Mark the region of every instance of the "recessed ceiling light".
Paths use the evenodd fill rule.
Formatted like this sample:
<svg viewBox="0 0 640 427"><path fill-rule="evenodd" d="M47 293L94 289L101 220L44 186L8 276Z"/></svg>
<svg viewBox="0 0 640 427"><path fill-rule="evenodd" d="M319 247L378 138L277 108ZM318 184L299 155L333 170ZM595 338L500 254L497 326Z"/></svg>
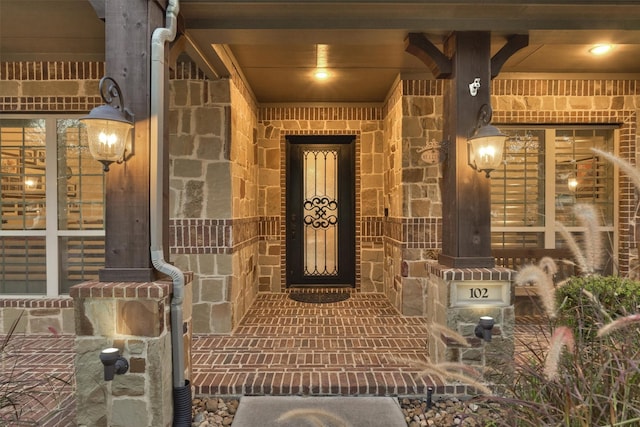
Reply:
<svg viewBox="0 0 640 427"><path fill-rule="evenodd" d="M329 72L325 69L317 69L314 74L315 78L319 80L324 80L328 78L329 76Z"/></svg>
<svg viewBox="0 0 640 427"><path fill-rule="evenodd" d="M594 55L602 55L607 53L612 50L613 46L614 45L608 44L598 44L593 46L593 47L589 49L589 52Z"/></svg>
<svg viewBox="0 0 640 427"><path fill-rule="evenodd" d="M325 80L329 77L328 66L328 60L329 46L325 44L316 44L316 70L313 76L318 80Z"/></svg>

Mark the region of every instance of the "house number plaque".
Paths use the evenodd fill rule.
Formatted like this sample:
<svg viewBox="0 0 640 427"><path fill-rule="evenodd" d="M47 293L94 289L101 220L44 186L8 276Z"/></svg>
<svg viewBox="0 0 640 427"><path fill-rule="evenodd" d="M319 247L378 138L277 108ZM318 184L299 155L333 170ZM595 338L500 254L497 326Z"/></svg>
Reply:
<svg viewBox="0 0 640 427"><path fill-rule="evenodd" d="M451 283L451 306L454 307L487 305L494 306L505 306L510 305L510 282L506 281L455 281Z"/></svg>

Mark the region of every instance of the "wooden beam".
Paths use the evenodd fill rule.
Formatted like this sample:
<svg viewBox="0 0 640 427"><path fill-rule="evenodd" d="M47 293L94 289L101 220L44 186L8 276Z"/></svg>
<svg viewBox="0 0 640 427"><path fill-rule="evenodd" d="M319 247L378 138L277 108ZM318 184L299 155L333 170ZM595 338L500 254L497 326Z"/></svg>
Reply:
<svg viewBox="0 0 640 427"><path fill-rule="evenodd" d="M473 131L477 121L478 113L483 104L490 104L490 32L454 32L445 44L445 53L452 58L452 77L445 83L444 100L444 138L449 141L447 159L443 165L443 176L441 184L443 219L442 240L442 252L439 258L441 264L455 268L494 268L495 261L491 253L490 204L490 194L489 179L469 166L468 159L467 139ZM470 94L469 86L478 77L481 85L475 97Z"/></svg>
<svg viewBox="0 0 640 427"><path fill-rule="evenodd" d="M105 1L107 0L89 0L89 2L96 13L97 17L104 22L105 18Z"/></svg>
<svg viewBox="0 0 640 427"><path fill-rule="evenodd" d="M165 25L165 14L157 2L146 0L110 0L106 3L105 32L105 47L106 74L116 80L122 90L127 107L135 116L133 150L134 154L125 163L112 165L106 176L105 249L105 268L98 273L101 282L122 281L155 281L156 274L151 261L150 249L150 94L151 36L154 30ZM168 213L168 204L163 210ZM168 248L168 239L163 247Z"/></svg>
<svg viewBox="0 0 640 427"><path fill-rule="evenodd" d="M182 52L185 52L189 57L205 74L209 79L214 80L229 76L230 72L222 60L218 56L216 50L212 49L212 54L208 56L204 54L204 53L189 34L186 30L184 33L178 35L171 47L171 57L177 57L178 49Z"/></svg>
<svg viewBox="0 0 640 427"><path fill-rule="evenodd" d="M507 42L491 59L491 79L495 78L501 70L504 64L514 53L523 48L528 46L529 42L529 34L523 35L514 35L509 38Z"/></svg>
<svg viewBox="0 0 640 427"><path fill-rule="evenodd" d="M412 54L421 60L430 70L436 79L448 78L451 74L452 70L451 60L445 55L421 33L409 33L405 38L405 51Z"/></svg>

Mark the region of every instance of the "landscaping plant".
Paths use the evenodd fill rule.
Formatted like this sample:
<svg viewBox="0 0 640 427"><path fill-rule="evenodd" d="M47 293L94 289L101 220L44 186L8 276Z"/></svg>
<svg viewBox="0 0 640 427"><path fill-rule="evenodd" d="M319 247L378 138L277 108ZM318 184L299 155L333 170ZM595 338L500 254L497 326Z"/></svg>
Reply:
<svg viewBox="0 0 640 427"><path fill-rule="evenodd" d="M576 205L575 213L587 231L581 248L567 231L561 232L573 252L580 275L561 283L553 283L553 260L545 259L537 266L526 266L517 274L516 283L522 285L534 283L541 288L540 299L550 332L542 338L543 343L527 343L528 350L516 358L515 377L507 397L500 400L503 405L508 405L515 413L514 426L564 426L568 427L619 426L640 426L640 283L623 277L597 275L603 253L602 237L598 233L596 210L588 205ZM610 154L599 151L597 153L619 165L621 170L631 176L632 181L640 190L640 174L635 167Z"/></svg>

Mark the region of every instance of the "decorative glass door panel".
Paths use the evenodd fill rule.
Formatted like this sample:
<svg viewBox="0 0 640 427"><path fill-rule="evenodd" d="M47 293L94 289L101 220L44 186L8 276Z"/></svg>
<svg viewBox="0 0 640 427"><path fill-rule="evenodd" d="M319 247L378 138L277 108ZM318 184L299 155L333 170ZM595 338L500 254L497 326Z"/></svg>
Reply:
<svg viewBox="0 0 640 427"><path fill-rule="evenodd" d="M354 275L355 243L354 230L353 137L321 136L293 136L287 138L288 159L287 184L287 286L319 285L354 286Z"/></svg>
<svg viewBox="0 0 640 427"><path fill-rule="evenodd" d="M338 201L337 174L338 170L337 163L339 153L335 150L316 150L302 149L303 163L304 198L303 205L304 219L304 276L336 276L338 269L338 252L337 241L339 208Z"/></svg>

